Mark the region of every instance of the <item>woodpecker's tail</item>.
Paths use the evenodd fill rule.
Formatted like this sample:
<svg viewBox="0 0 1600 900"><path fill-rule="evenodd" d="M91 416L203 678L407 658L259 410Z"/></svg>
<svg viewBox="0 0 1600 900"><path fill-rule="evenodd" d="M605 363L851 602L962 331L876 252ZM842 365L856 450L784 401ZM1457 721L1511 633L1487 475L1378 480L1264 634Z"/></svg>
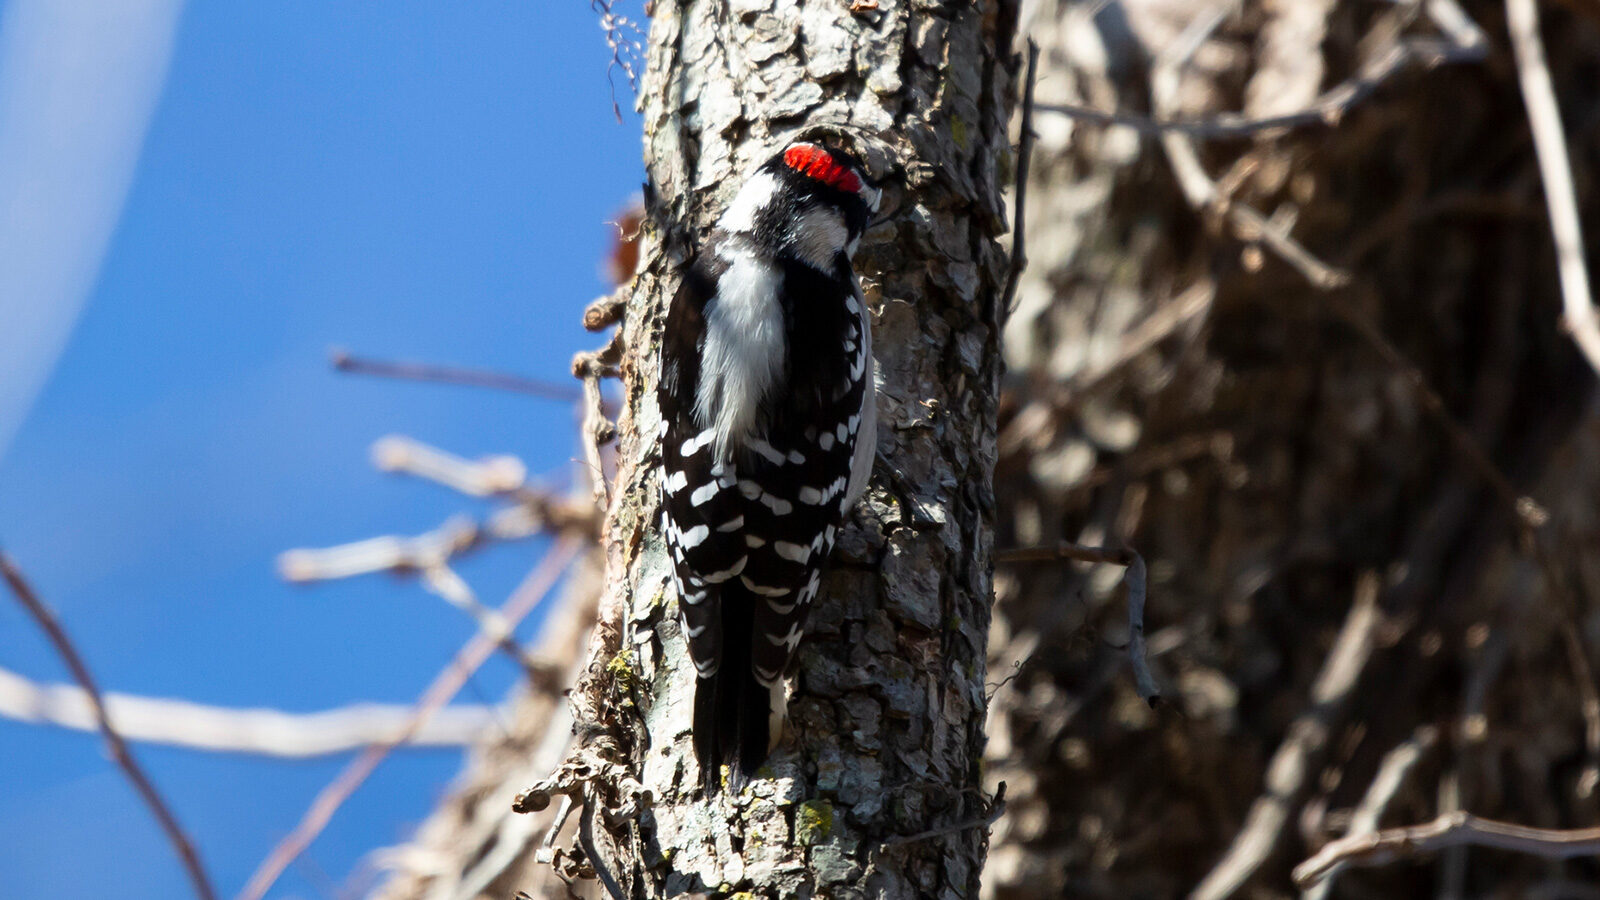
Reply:
<svg viewBox="0 0 1600 900"><path fill-rule="evenodd" d="M694 747L701 771L702 789L709 795L721 791L721 766L728 766L728 788L737 793L766 760L775 736L772 732L775 723L781 728L781 718L772 716L773 691L757 682L751 666L750 641L752 635L748 598L723 597L723 654L716 674L697 679L693 723Z"/></svg>

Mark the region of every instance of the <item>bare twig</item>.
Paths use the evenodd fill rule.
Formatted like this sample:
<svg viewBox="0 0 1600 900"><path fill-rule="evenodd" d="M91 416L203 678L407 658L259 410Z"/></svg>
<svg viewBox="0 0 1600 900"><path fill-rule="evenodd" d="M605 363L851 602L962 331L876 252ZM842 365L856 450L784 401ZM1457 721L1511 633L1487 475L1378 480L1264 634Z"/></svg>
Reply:
<svg viewBox="0 0 1600 900"><path fill-rule="evenodd" d="M592 536L598 532L599 516L590 504L526 485L526 468L519 458L507 455L486 457L473 462L404 435L388 435L375 442L371 451L374 464L381 471L406 474L432 481L472 497L494 497L516 501L519 507L498 511L487 523L486 536L498 540L510 540L528 536L540 530L571 531Z"/></svg>
<svg viewBox="0 0 1600 900"><path fill-rule="evenodd" d="M237 753L282 758L307 758L346 752L389 739L413 713L409 707L383 704L360 704L311 713L290 713L269 709L237 709L208 706L181 700L107 692L101 697L105 712L123 738L129 742L154 743L213 752ZM96 731L99 727L92 699L82 687L60 684L40 684L0 667L0 717L31 724L49 725L77 731ZM454 706L443 709L412 737L408 747L457 747L471 744L495 719L495 710L481 706Z"/></svg>
<svg viewBox="0 0 1600 900"><path fill-rule="evenodd" d="M437 529L414 537L382 536L322 549L300 548L286 551L278 556L279 576L288 581L301 583L336 579L381 572L420 572L479 546L491 536L492 526L483 526L466 516L453 516Z"/></svg>
<svg viewBox="0 0 1600 900"><path fill-rule="evenodd" d="M964 832L974 828L982 828L987 829L1002 817L1006 809L1006 783L1002 780L997 786L994 796L988 802L983 814L949 825L926 830L912 834L892 836L883 841L881 846L885 848L916 843L935 838Z"/></svg>
<svg viewBox="0 0 1600 900"><path fill-rule="evenodd" d="M330 360L336 371L398 379L502 390L552 400L574 402L580 398L580 392L566 385L504 373L465 367L446 366L403 361L392 361L356 356L341 348L330 352Z"/></svg>
<svg viewBox="0 0 1600 900"><path fill-rule="evenodd" d="M1292 237L1285 226L1269 219L1253 208L1226 196L1203 168L1192 137L1176 131L1163 131L1160 140L1188 203L1198 210L1214 210L1232 221L1243 241L1264 243L1320 290L1330 290L1350 283L1350 273L1323 262ZM1182 71L1188 61L1226 16L1226 10L1216 10L1195 20L1156 61L1151 74L1151 92L1153 104L1159 112L1175 106Z"/></svg>
<svg viewBox="0 0 1600 900"><path fill-rule="evenodd" d="M1144 631L1144 610L1147 594L1147 568L1142 556L1132 549L1093 547L1064 542L1055 545L995 551L996 565L1054 562L1066 559L1086 562L1107 563L1126 567L1129 638L1127 653L1134 674L1136 689L1141 698L1153 706L1162 694L1149 668Z"/></svg>
<svg viewBox="0 0 1600 900"><path fill-rule="evenodd" d="M1490 847L1550 859L1562 859L1600 855L1600 828L1563 830L1536 828L1480 818L1465 812L1457 811L1420 825L1346 837L1327 844L1317 854L1294 869L1293 878L1303 888L1347 867L1368 867L1386 865L1395 861L1458 846Z"/></svg>
<svg viewBox="0 0 1600 900"><path fill-rule="evenodd" d="M445 563L426 567L422 572L422 584L432 593L471 617L479 628L479 632L493 640L508 657L520 665L530 677L536 677L540 669L538 662L515 639L513 626L498 611L484 606L464 579Z"/></svg>
<svg viewBox="0 0 1600 900"><path fill-rule="evenodd" d="M1189 900L1221 900L1232 895L1265 861L1284 832L1292 804L1313 772L1315 760L1327 746L1334 721L1349 699L1371 655L1380 618L1378 603L1379 580L1375 573L1365 573L1358 582L1351 609L1310 693L1311 707L1293 722L1267 769L1265 791L1252 805L1244 825L1223 857L1192 893Z"/></svg>
<svg viewBox="0 0 1600 900"><path fill-rule="evenodd" d="M614 70L620 68L626 76L631 90L637 92L640 71L643 64L643 50L640 25L632 19L614 12L615 0L591 0L591 9L599 14L601 27L612 55L607 67L607 76L614 116L619 124L623 121L612 76Z"/></svg>
<svg viewBox="0 0 1600 900"><path fill-rule="evenodd" d="M597 298L585 309L582 321L585 329L591 331L600 331L620 321L625 313L628 295L620 289L613 293Z"/></svg>
<svg viewBox="0 0 1600 900"><path fill-rule="evenodd" d="M1403 378L1424 410L1444 431L1453 448L1479 477L1483 479L1524 537L1531 539L1532 533L1548 521L1548 513L1531 498L1520 494L1463 425L1450 414L1443 400L1429 383L1425 375L1391 343L1371 319L1343 298L1333 298L1332 309L1368 343L1394 372Z"/></svg>
<svg viewBox="0 0 1600 900"><path fill-rule="evenodd" d="M388 435L374 442L370 451L373 464L379 471L404 473L436 482L471 497L485 497L510 494L523 488L527 476L526 467L518 457L506 455L486 457L477 461L470 461L402 435Z"/></svg>
<svg viewBox="0 0 1600 900"><path fill-rule="evenodd" d="M409 741L419 728L456 695L470 677L497 648L497 642L488 635L477 633L439 674L419 698L410 721L388 741L370 747L344 769L336 779L321 791L294 830L272 850L240 893L237 900L261 900L285 869L310 845L340 807L396 747ZM502 617L512 627L534 612L580 550L581 543L572 536L562 537L501 609Z"/></svg>
<svg viewBox="0 0 1600 900"><path fill-rule="evenodd" d="M1021 113L1019 143L1015 176L1014 218L1011 251L999 308L1009 314L1012 309L1020 278L1027 266L1025 247L1025 205L1032 149L1034 144L1033 121L1035 78L1039 53L1038 45L1031 38L1027 42L1027 65L1024 84L1024 94Z"/></svg>
<svg viewBox="0 0 1600 900"><path fill-rule="evenodd" d="M1418 729L1413 736L1388 752L1382 759L1377 773L1351 817L1346 839L1359 835L1376 833L1382 815L1397 793L1411 771L1438 741L1438 730L1429 725ZM1337 873L1330 870L1323 879L1305 888L1301 900L1322 900L1331 890Z"/></svg>
<svg viewBox="0 0 1600 900"><path fill-rule="evenodd" d="M1562 289L1565 325L1590 366L1600 374L1600 319L1594 306L1584 256L1584 244L1563 127L1539 32L1538 14L1535 0L1505 0L1507 23L1546 197Z"/></svg>
<svg viewBox="0 0 1600 900"><path fill-rule="evenodd" d="M1409 41L1394 43L1366 62L1354 76L1320 95L1303 109L1285 114L1255 117L1234 113L1222 113L1202 119L1181 119L1165 120L1118 112L1107 112L1075 104L1039 104L1036 109L1098 124L1129 127L1142 133L1157 136L1170 132L1180 133L1194 139L1225 140L1248 138L1263 132L1312 126L1335 127L1358 104L1372 95L1381 84L1409 65L1415 63L1430 67L1447 63L1479 61L1485 57L1486 47L1482 42L1441 47L1437 41Z"/></svg>
<svg viewBox="0 0 1600 900"><path fill-rule="evenodd" d="M182 862L197 896L205 900L213 900L216 894L196 849L168 805L138 763L124 739L114 726L97 685L86 664L55 616L4 552L0 550L0 574L26 612L35 620L82 689L93 710L97 725L113 761L120 768L151 811Z"/></svg>
<svg viewBox="0 0 1600 900"><path fill-rule="evenodd" d="M580 814L579 839L590 864L611 900L627 900L627 896L601 857L595 842L593 823L597 814L596 787L591 783L586 786L582 813Z"/></svg>
<svg viewBox="0 0 1600 900"><path fill-rule="evenodd" d="M614 377L619 374L617 367L622 355L622 336L619 328L607 344L598 351L582 352L575 355L572 366L573 374L583 381L584 404L583 439L585 458L591 473L595 502L602 513L610 508L610 486L605 474L600 448L611 442L616 436L616 427L606 416L599 381L605 377Z"/></svg>

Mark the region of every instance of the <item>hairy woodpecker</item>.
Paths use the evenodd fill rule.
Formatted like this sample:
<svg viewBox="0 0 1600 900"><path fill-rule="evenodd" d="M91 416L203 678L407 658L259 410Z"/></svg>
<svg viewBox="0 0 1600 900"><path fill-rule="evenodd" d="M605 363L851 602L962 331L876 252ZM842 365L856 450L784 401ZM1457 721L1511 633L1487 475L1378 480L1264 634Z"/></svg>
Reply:
<svg viewBox="0 0 1600 900"><path fill-rule="evenodd" d="M786 706L784 673L793 657L842 519L865 489L875 455L876 425L869 317L850 259L882 195L859 160L847 152L813 143L794 143L754 170L720 218L676 293L666 320L660 372L662 530L672 558L681 619L697 674L692 736L706 792L719 791L721 765L729 764L731 784L741 785L754 774L781 736Z"/></svg>

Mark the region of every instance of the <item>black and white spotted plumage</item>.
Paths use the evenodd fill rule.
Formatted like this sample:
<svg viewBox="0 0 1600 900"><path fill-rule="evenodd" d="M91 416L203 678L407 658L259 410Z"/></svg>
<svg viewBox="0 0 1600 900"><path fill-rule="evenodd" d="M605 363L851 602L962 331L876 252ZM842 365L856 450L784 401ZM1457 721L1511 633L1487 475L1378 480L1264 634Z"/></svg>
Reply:
<svg viewBox="0 0 1600 900"><path fill-rule="evenodd" d="M747 179L690 268L668 311L660 377L662 525L673 563L680 614L697 674L693 740L707 791L717 791L722 763L739 783L753 774L779 739L784 717L784 673L793 657L842 520L866 486L875 448L875 412L869 317L849 259L880 195L853 156L813 144L795 144L774 156Z"/></svg>

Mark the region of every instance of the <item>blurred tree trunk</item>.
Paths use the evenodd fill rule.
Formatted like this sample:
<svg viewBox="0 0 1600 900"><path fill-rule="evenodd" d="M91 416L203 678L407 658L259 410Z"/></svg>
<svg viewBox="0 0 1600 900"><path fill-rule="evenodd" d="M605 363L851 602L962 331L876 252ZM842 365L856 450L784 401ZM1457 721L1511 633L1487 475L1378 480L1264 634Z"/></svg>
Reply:
<svg viewBox="0 0 1600 900"><path fill-rule="evenodd" d="M1592 683L1562 635L1574 627L1595 646L1600 472L1594 378L1560 330L1561 301L1542 189L1500 3L1243 2L1196 46L1168 98L1158 69L1219 5L1198 0L1126 0L1111 5L1042 0L1021 26L1043 46L1037 101L1194 123L1302 111L1398 46L1463 47L1450 28L1482 42L1439 68L1420 54L1347 109L1290 131L1257 129L1226 140L1114 127L1040 109L1027 208L1029 269L1004 337L1008 370L997 471L997 547L1068 541L1134 546L1150 564L1148 632L1168 704L1150 711L1136 698L1120 648L1127 635L1115 567L1000 567L991 671L1018 676L995 695L989 721L988 778L1008 782L1009 811L996 827L984 895L1009 899L1290 896L1289 868L1346 828L1386 752L1419 733L1438 734L1381 819L1384 826L1423 822L1452 807L1546 828L1594 825L1600 810L1583 774L1594 760L1582 708ZM1543 3L1545 39L1575 166L1591 261L1600 229L1599 19L1590 5ZM1439 862L1343 875L1332 896L1576 896L1556 886L1517 894L1515 885L1594 883L1596 868L1463 850ZM1251 205L1320 260L1349 274L1345 287L1296 266L1221 203L1195 208L1169 140L1195 144L1200 165L1226 203ZM1536 536L1549 565L1521 549L1526 530L1464 443L1551 514ZM1336 691L1330 648L1344 621L1355 623L1352 683ZM1368 572L1379 585L1375 626L1352 616Z"/></svg>
<svg viewBox="0 0 1600 900"><path fill-rule="evenodd" d="M570 764L545 789L587 791L598 861L573 848L570 822L561 858L572 872L597 861L631 898L748 891L757 896L976 897L985 850L988 803L979 788L991 582L992 474L1000 365L999 328L1006 257L996 240L1006 227L1001 168L1011 162L1007 130L1016 73L1014 5L1000 0L978 3L745 0L729 3L660 1L654 7L641 100L649 181L640 269L621 314L619 370L624 386L611 505L605 532L606 580L585 675L573 693L577 733ZM688 256L751 169L797 133L821 125L839 131L879 175L903 165L910 176L885 202L900 208L864 238L855 261L872 314L879 386L880 455L888 460L842 536L792 678L789 735L751 788L738 797L700 798L688 735L694 674L680 634L664 548L656 531L655 377L660 321ZM523 836L515 854L489 845L454 847L430 846L434 871L391 881L385 897L458 896L485 855L498 856L491 878L472 878L471 890L564 889L528 865L535 835ZM452 817L503 819L504 809L458 809Z"/></svg>

